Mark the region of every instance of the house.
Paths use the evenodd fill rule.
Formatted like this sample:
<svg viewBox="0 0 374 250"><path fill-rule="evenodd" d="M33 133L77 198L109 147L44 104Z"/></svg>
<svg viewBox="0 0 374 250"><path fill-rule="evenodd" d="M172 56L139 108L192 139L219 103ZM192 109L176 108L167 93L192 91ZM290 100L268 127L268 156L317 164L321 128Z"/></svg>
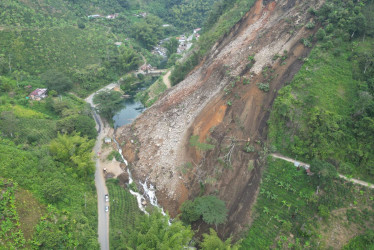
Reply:
<svg viewBox="0 0 374 250"><path fill-rule="evenodd" d="M112 140L110 139L112 138L106 137L105 136L104 142L107 144L111 143Z"/></svg>
<svg viewBox="0 0 374 250"><path fill-rule="evenodd" d="M306 172L308 176L312 176L313 174L308 167L307 169L306 167Z"/></svg>
<svg viewBox="0 0 374 250"><path fill-rule="evenodd" d="M95 15L89 15L88 18L98 18L102 16L98 14L93 14Z"/></svg>
<svg viewBox="0 0 374 250"><path fill-rule="evenodd" d="M175 38L180 41L179 42L179 43L183 43L186 42L186 38L185 35L180 35L182 36Z"/></svg>
<svg viewBox="0 0 374 250"><path fill-rule="evenodd" d="M115 42L114 44L119 47L120 46L124 43L120 42Z"/></svg>
<svg viewBox="0 0 374 250"><path fill-rule="evenodd" d="M39 101L47 97L47 89L45 88L41 88L39 89L40 88L36 89L29 94L29 97L33 100Z"/></svg>
<svg viewBox="0 0 374 250"><path fill-rule="evenodd" d="M107 15L106 18L109 19L113 19L117 18L119 14L117 13L109 15Z"/></svg>
<svg viewBox="0 0 374 250"><path fill-rule="evenodd" d="M138 16L141 17L145 18L147 15L147 13L145 12L141 12L141 14L140 12Z"/></svg>
<svg viewBox="0 0 374 250"><path fill-rule="evenodd" d="M162 27L170 27L172 25L168 24L163 24Z"/></svg>
<svg viewBox="0 0 374 250"><path fill-rule="evenodd" d="M197 28L196 30L195 28L193 32L196 33L200 31L201 29L202 28Z"/></svg>
<svg viewBox="0 0 374 250"><path fill-rule="evenodd" d="M145 72L150 71L152 71L154 69L151 64L146 64L148 65L143 65L140 69Z"/></svg>

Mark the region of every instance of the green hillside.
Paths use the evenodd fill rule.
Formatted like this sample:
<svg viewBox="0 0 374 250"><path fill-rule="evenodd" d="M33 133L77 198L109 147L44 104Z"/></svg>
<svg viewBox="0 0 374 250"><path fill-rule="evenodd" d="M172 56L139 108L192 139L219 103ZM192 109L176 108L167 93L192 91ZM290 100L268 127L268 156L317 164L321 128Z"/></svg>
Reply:
<svg viewBox="0 0 374 250"><path fill-rule="evenodd" d="M84 102L72 95L68 95L57 98L49 97L45 100L38 102L25 99L29 92L27 86L30 81L17 81L1 76L0 84L0 187L4 179L19 186L15 192L15 198L10 198L8 203L0 206L0 213L7 216L0 218L0 248L10 249L19 248L38 248L45 249L68 248L83 248L98 249L97 236L97 204L95 188L93 181L93 165L91 152L94 141L89 139L96 138L95 124ZM59 133L66 133L63 137Z"/></svg>
<svg viewBox="0 0 374 250"><path fill-rule="evenodd" d="M317 14L322 26L314 39L317 43L300 71L289 85L282 89L274 103L273 110L271 114L269 130L269 137L271 141L279 151L289 156L307 161L317 158L328 161L336 166L339 172L373 182L374 178L374 132L373 128L374 122L373 110L374 80L373 68L374 54L374 26L372 18L374 1L367 1L366 5L361 3L354 6L348 1L336 3L329 1ZM341 14L348 12L349 19Z"/></svg>
<svg viewBox="0 0 374 250"><path fill-rule="evenodd" d="M0 2L0 73L17 79L40 79L41 75L51 70L55 70L63 74L74 83L73 91L79 95L84 96L96 89L119 78L142 64L140 53L154 66L158 66L162 59L146 51L152 48L160 40L170 35L185 31L201 26L212 7L214 0L208 1L197 0L176 2L164 1L153 1L117 0L99 1L77 0L72 1L64 0L43 1L29 0L25 1L13 0L6 0ZM116 19L107 19L106 15L116 14ZM171 27L161 27L166 23L170 23ZM121 47L115 46L116 42L122 42ZM138 14L143 12L147 14L145 18ZM91 15L101 15L95 18Z"/></svg>

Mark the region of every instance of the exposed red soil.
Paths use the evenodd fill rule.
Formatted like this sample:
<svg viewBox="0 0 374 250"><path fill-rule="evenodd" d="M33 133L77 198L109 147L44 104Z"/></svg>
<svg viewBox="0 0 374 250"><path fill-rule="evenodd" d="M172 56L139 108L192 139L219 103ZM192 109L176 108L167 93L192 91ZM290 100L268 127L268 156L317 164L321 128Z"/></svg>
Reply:
<svg viewBox="0 0 374 250"><path fill-rule="evenodd" d="M202 62L186 79L166 93L163 97L134 122L132 126L119 129L117 133L121 141L131 138L137 141L138 152L134 164L133 172L136 179L144 180L146 178L157 186L159 203L173 216L177 214L179 206L184 200L196 197L204 186L203 194L213 194L224 200L229 211L227 223L217 228L219 233L223 238L241 232L250 222L251 207L255 200L261 177L261 168L263 164L258 158L266 139L266 125L271 107L278 90L296 74L302 65L300 58L305 57L311 51L299 42L301 38L310 36L315 30L307 30L295 24L308 22L311 17L305 14L310 6L316 7L321 1L317 0L309 1L296 0L268 1L258 0L253 8L235 25L231 31L216 44ZM199 135L200 142L205 142L209 136L209 143L216 145L213 150L203 152L189 145L190 135ZM271 60L275 54L282 54L286 49L288 57L284 62ZM269 82L269 92L260 91L256 84ZM252 153L247 153L242 149L248 142L257 149ZM185 174L180 171L180 166L189 162L192 167ZM254 55L255 62L251 68L247 67L249 55ZM201 233L206 232L208 225L196 224ZM249 85L242 84L245 78L251 80ZM231 148L233 152L229 161L227 156ZM263 67L269 67L266 74Z"/></svg>

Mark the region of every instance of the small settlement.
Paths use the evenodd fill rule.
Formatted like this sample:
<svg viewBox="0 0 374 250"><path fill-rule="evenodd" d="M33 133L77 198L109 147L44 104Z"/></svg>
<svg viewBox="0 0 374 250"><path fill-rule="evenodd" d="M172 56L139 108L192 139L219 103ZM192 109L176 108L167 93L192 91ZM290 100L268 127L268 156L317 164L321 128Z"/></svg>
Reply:
<svg viewBox="0 0 374 250"><path fill-rule="evenodd" d="M198 40L200 36L199 32L201 31L201 28L196 28L190 36L186 37L185 33L175 38L179 41L179 45L177 49L177 53L180 54L190 49L192 45L192 41L194 38ZM163 47L163 44L169 40L171 38L167 38L160 41L157 46L155 46L152 52L154 54L159 55L165 58L167 57L167 52L166 48ZM163 27L168 27L171 25L165 24L164 23Z"/></svg>

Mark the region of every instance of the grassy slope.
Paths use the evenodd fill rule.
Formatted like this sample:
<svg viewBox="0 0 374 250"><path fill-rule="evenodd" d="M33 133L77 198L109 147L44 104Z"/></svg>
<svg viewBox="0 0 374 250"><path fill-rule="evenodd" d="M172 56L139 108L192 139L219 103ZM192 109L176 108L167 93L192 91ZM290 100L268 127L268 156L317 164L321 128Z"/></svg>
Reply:
<svg viewBox="0 0 374 250"><path fill-rule="evenodd" d="M34 228L38 223L42 215L46 212L45 206L40 203L33 195L30 191L25 190L19 187L15 194L16 207L20 220L20 228L23 233L26 240L32 239Z"/></svg>
<svg viewBox="0 0 374 250"><path fill-rule="evenodd" d="M145 90L140 92L136 95L136 98L140 100L143 104L146 107L150 107L154 102L158 100L162 93L166 92L167 86L163 83L162 76L154 82L150 87Z"/></svg>

